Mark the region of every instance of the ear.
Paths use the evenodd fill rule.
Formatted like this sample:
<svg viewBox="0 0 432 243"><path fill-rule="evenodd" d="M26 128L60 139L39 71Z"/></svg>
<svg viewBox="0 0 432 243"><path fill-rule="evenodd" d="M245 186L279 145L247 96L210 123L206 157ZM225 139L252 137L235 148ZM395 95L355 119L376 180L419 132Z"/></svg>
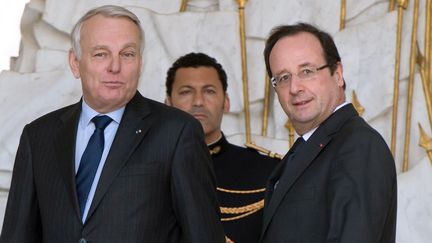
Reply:
<svg viewBox="0 0 432 243"><path fill-rule="evenodd" d="M169 106L172 106L171 100L169 96L166 96L164 103Z"/></svg>
<svg viewBox="0 0 432 243"><path fill-rule="evenodd" d="M73 74L76 79L80 78L79 65L79 61L71 47L71 49L69 51L69 65Z"/></svg>
<svg viewBox="0 0 432 243"><path fill-rule="evenodd" d="M140 66L139 71L139 77L141 77L141 74L144 67L143 65L144 63L143 56L141 52L139 52L139 68Z"/></svg>
<svg viewBox="0 0 432 243"><path fill-rule="evenodd" d="M345 80L344 82L343 73L343 66L341 62L338 62L336 65L336 69L333 75L335 76L337 84L339 87L343 87Z"/></svg>
<svg viewBox="0 0 432 243"><path fill-rule="evenodd" d="M230 108L230 101L229 97L227 93L225 93L224 98L224 104L223 109L224 113L225 113L229 112Z"/></svg>

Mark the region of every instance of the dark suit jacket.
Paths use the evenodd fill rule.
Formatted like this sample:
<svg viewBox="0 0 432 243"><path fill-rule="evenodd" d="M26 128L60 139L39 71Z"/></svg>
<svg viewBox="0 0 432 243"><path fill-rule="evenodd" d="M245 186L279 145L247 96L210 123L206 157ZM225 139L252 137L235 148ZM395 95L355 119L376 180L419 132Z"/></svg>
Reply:
<svg viewBox="0 0 432 243"><path fill-rule="evenodd" d="M365 122L357 113L351 104L339 109L320 125L306 143L301 146L293 159L287 165L287 172L281 178L272 196L266 195L263 226L261 241L268 243L319 243L323 242L364 243L395 243L395 238L397 187L394 160L385 142L380 135ZM275 180L272 176L268 184L268 190L273 187Z"/></svg>
<svg viewBox="0 0 432 243"><path fill-rule="evenodd" d="M127 105L102 172L86 223L81 223L75 185L74 154L76 130L81 110L81 102L48 114L27 125L22 134L13 172L13 176L0 243L31 243L35 242L52 243L67 243L90 242L94 243L121 242L165 243L170 242L224 242L224 233L219 220L219 213L215 190L215 182L208 151L204 141L201 125L194 119L185 113L143 97L138 92Z"/></svg>

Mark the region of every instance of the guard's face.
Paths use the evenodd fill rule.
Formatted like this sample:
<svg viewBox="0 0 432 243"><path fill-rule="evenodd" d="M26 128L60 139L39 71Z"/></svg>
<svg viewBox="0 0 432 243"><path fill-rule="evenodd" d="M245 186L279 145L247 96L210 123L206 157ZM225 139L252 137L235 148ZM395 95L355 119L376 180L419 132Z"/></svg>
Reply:
<svg viewBox="0 0 432 243"><path fill-rule="evenodd" d="M97 15L88 19L81 28L81 39L80 43L82 52L80 61L71 50L69 56L70 66L75 77L81 79L84 99L92 108L99 112L104 113L110 112L123 106L133 97L136 92L141 66L140 41L140 30L133 22L126 18L119 18L105 17L101 15Z"/></svg>
<svg viewBox="0 0 432 243"><path fill-rule="evenodd" d="M334 74L330 75L330 68L325 68L318 71L311 77L303 79L296 76L304 69L310 70L327 64L324 57L323 51L318 39L310 33L300 33L293 36L288 36L281 39L274 46L270 54L269 60L271 71L275 77L280 77L287 73L292 74L292 79L283 86L276 86L275 89L281 106L292 122L297 132L301 135L311 130L316 127L332 114L336 107L344 101L344 97L342 73L342 65L339 63Z"/></svg>
<svg viewBox="0 0 432 243"><path fill-rule="evenodd" d="M175 78L173 83L171 96L167 98L168 104L191 114L200 121L205 133L207 143L214 142L220 135L220 129L223 113L229 111L229 100L223 89L221 82L215 69L211 67L200 67L196 68L192 67L180 68L176 71Z"/></svg>

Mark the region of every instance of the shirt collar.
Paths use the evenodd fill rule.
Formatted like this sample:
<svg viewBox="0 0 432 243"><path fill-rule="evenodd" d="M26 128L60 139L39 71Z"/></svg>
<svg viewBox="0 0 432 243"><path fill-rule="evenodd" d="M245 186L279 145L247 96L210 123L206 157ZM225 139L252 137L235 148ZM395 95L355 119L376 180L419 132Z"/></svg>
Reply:
<svg viewBox="0 0 432 243"><path fill-rule="evenodd" d="M349 104L349 103L345 101L346 102L344 102L340 105L336 107L336 109L332 112L334 113L335 112L339 109L348 104Z"/></svg>
<svg viewBox="0 0 432 243"><path fill-rule="evenodd" d="M320 126L318 126L306 133L302 136L305 141L307 141L318 128ZM350 103L346 102L343 102L341 105L337 106L333 112L333 113L337 111L339 109L348 104Z"/></svg>
<svg viewBox="0 0 432 243"><path fill-rule="evenodd" d="M114 121L118 124L120 123L122 116L124 112L125 108L124 106L114 111L104 114L99 113L93 109L86 103L84 99L82 99L82 111L81 115L82 121L86 126L90 123L92 118L98 115L106 115L108 116Z"/></svg>
<svg viewBox="0 0 432 243"><path fill-rule="evenodd" d="M219 136L215 141L211 142L208 144L206 145L210 147L211 146L217 143L221 140L223 136L222 131Z"/></svg>

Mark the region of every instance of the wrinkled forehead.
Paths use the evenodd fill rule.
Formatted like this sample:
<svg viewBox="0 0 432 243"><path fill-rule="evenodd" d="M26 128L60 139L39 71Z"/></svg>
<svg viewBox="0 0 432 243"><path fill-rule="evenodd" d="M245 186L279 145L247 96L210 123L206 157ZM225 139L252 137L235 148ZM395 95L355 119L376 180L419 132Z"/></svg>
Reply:
<svg viewBox="0 0 432 243"><path fill-rule="evenodd" d="M85 39L90 40L94 40L104 38L110 40L112 35L114 37L124 36L133 41L135 36L137 37L137 42L138 48L142 49L143 43L143 32L140 26L130 18L126 16L106 16L102 14L98 14L87 18L83 23L80 32L81 41Z"/></svg>
<svg viewBox="0 0 432 243"><path fill-rule="evenodd" d="M140 26L132 19L126 16L109 16L101 14L97 14L95 15L90 17L84 21L83 22L81 29L81 35L83 31L83 30L89 28L93 30L99 30L103 31L107 29L106 28L115 24L117 25L121 25L128 26L126 25L134 26L139 34L140 36L142 31Z"/></svg>

